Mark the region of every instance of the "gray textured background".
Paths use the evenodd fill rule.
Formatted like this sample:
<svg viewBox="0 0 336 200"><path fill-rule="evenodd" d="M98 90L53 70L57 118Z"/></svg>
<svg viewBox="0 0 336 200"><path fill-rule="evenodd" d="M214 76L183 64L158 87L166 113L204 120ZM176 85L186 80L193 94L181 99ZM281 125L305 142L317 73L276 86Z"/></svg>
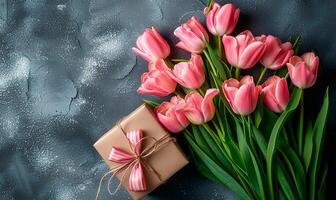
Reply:
<svg viewBox="0 0 336 200"><path fill-rule="evenodd" d="M172 30L193 15L202 16L202 10L206 2L191 0L74 0L67 1L54 0L0 0L0 167L0 199L93 199L100 178L108 169L91 145L120 118L141 104L143 96L137 95L136 90L140 83L139 77L146 69L146 63L131 52L137 36L147 27L154 25L173 44L177 42ZM320 104L323 92L320 88L328 84L332 86L332 109L329 122L335 122L336 33L336 1L329 0L290 0L243 0L234 2L241 10L241 16L237 30L238 32L250 27L255 34L274 34L285 40L292 36L303 35L303 51L314 49L321 58L323 68L318 83L309 93L310 104L312 108ZM193 166L190 165L175 175L169 182L152 193L147 199L237 199L237 197L225 188L209 181L197 174ZM330 180L335 174L335 132L335 123L329 123L328 134L328 153L330 164ZM122 189L114 199L126 199L130 197ZM103 188L101 199L111 199ZM174 55L184 55L177 51Z"/></svg>

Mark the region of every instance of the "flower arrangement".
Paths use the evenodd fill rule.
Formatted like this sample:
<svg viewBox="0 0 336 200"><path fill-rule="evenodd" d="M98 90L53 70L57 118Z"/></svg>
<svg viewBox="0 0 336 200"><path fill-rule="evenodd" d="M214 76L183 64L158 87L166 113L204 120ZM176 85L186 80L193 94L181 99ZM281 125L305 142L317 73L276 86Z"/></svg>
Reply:
<svg viewBox="0 0 336 200"><path fill-rule="evenodd" d="M155 28L148 28L137 40L133 51L148 62L148 71L142 75L138 93L165 96L175 94L169 102L156 103L152 101L145 101L154 107L158 119L165 128L173 133L183 133L190 146L195 165L200 173L212 180L225 185L238 194L241 199L324 199L326 187L327 166L322 157L325 130L329 105L328 90L327 88L321 109L314 121L304 113L304 91L313 86L316 81L320 58L312 51L297 57L300 38L292 42L281 42L277 37L270 35L254 36L251 31L247 30L235 36L231 35L238 21L240 10L232 4L221 5L210 1L204 12L206 19L206 29L195 16L174 30L175 36L180 40L175 46L191 53L190 59L168 59L171 47ZM260 68L259 78L251 76L251 68L255 69Z"/></svg>

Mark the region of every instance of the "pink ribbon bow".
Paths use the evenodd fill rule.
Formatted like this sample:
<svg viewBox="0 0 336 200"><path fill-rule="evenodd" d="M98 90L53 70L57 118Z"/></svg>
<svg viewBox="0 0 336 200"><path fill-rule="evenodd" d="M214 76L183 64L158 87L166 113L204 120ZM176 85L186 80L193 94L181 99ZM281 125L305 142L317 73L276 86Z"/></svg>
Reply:
<svg viewBox="0 0 336 200"><path fill-rule="evenodd" d="M113 147L108 159L116 163L122 164L122 166L128 167L132 167L130 174L128 183L128 187L130 191L143 191L147 190L147 186L145 177L142 164L141 161L142 148L143 132L139 129L128 132L126 135L127 139L129 140L132 153L126 152L116 147Z"/></svg>

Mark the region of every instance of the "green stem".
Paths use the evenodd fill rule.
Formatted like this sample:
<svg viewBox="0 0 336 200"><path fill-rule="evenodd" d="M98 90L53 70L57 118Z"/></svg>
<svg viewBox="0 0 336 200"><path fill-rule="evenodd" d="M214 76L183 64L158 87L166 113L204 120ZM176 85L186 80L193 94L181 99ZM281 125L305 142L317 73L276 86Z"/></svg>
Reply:
<svg viewBox="0 0 336 200"><path fill-rule="evenodd" d="M262 70L257 82L257 85L260 83L264 76L267 70L266 66L265 68L264 66L263 70Z"/></svg>
<svg viewBox="0 0 336 200"><path fill-rule="evenodd" d="M235 72L235 78L238 80L240 76L240 70L237 66Z"/></svg>
<svg viewBox="0 0 336 200"><path fill-rule="evenodd" d="M220 59L221 58L222 60L223 54L223 47L222 43L221 36L215 36L216 38L216 43L218 51L218 55Z"/></svg>
<svg viewBox="0 0 336 200"><path fill-rule="evenodd" d="M197 89L198 93L199 92L203 97L204 95L205 94L201 88Z"/></svg>
<svg viewBox="0 0 336 200"><path fill-rule="evenodd" d="M164 59L165 62L167 66L171 69L175 68L174 67L174 64L168 59Z"/></svg>
<svg viewBox="0 0 336 200"><path fill-rule="evenodd" d="M176 62L188 62L190 60L186 59L171 59L171 61Z"/></svg>
<svg viewBox="0 0 336 200"><path fill-rule="evenodd" d="M210 65L212 70L215 75L216 76L217 76L217 72L215 66L214 66L210 57L206 50L203 50L203 52L205 55Z"/></svg>
<svg viewBox="0 0 336 200"><path fill-rule="evenodd" d="M285 76L285 79L288 79L289 75L288 71Z"/></svg>
<svg viewBox="0 0 336 200"><path fill-rule="evenodd" d="M211 71L210 73L216 88L220 89L220 87L217 82L215 76Z"/></svg>
<svg viewBox="0 0 336 200"><path fill-rule="evenodd" d="M300 111L300 119L299 123L298 140L299 154L302 155L303 151L303 135L304 119L304 94L302 91L302 95L300 101L301 110Z"/></svg>

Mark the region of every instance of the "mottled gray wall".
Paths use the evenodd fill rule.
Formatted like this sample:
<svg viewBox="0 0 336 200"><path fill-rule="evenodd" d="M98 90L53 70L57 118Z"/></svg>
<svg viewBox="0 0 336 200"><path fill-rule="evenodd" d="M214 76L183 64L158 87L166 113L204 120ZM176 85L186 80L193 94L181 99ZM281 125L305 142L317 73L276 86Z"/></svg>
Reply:
<svg viewBox="0 0 336 200"><path fill-rule="evenodd" d="M154 26L173 44L177 41L173 34L173 29L193 15L201 17L205 2L194 0L75 0L68 1L54 0L0 0L0 183L0 199L93 199L101 176L108 170L106 166L92 147L93 143L119 119L137 107L145 97L136 94L140 74L146 70L146 63L131 52L137 36L147 27ZM319 87L328 84L332 86L332 109L330 121L335 121L336 33L336 11L336 2L332 0L301 0L239 0L233 2L241 9L241 18L237 32L249 27L257 34L265 33L277 35L284 39L301 34L304 38L303 50L314 50L320 55L324 71L316 87L312 90L317 97L311 100L310 105L316 105L315 99L319 104L323 93ZM155 191L148 199L237 199L234 194L223 187L207 180L196 173L191 164L175 176L164 186ZM335 133L329 133L329 153L335 151ZM114 199L124 199L129 198L123 189ZM111 199L103 189L102 199ZM180 51L175 51L173 57L185 55ZM335 125L331 122L328 130L335 131ZM331 153L330 162L335 154Z"/></svg>

